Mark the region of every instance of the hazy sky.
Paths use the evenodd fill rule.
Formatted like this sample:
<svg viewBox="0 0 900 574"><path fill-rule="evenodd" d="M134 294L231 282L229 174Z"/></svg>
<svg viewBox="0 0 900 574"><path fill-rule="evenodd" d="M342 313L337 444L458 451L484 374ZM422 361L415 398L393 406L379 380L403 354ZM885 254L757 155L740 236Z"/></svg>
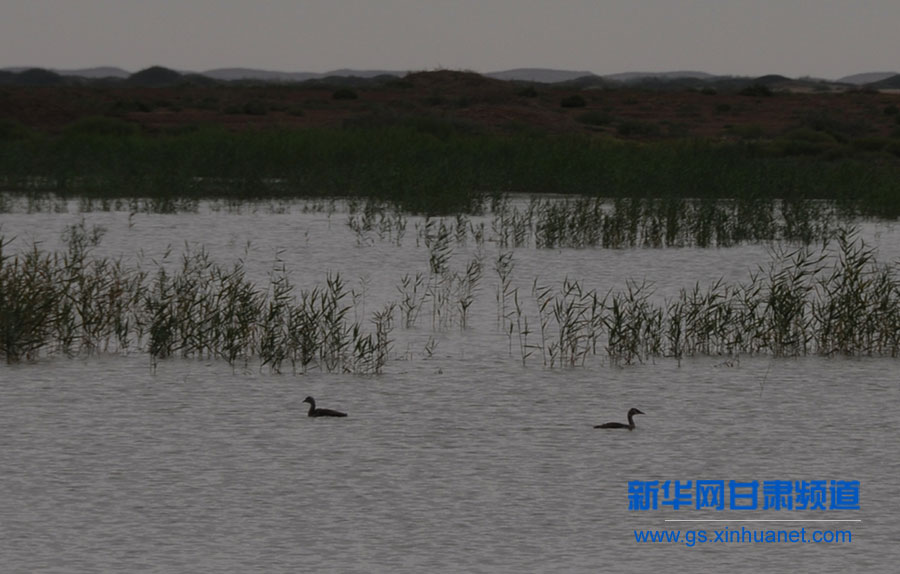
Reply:
<svg viewBox="0 0 900 574"><path fill-rule="evenodd" d="M0 67L33 66L61 69L109 65L135 71L154 65L197 71L221 67L252 67L272 70L322 72L338 68L406 70L463 69L485 72L521 67L547 67L607 74L628 71L699 70L717 74L811 76L833 78L865 71L900 71L900 0L0 0Z"/></svg>

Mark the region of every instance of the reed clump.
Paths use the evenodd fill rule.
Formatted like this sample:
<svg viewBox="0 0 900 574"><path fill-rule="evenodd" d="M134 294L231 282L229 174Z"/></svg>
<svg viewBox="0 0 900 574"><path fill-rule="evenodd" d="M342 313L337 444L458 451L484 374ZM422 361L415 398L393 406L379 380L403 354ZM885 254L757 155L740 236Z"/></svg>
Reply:
<svg viewBox="0 0 900 574"><path fill-rule="evenodd" d="M120 260L92 257L91 248L103 233L98 229L88 230L83 223L70 227L66 233L67 250L62 253L42 252L37 246L21 254L6 254L3 249L9 243L0 238L0 354L8 362L33 360L46 353L60 352L69 355L138 351L147 352L153 366L170 357L223 359L234 366L255 361L277 373L289 362L295 371L316 367L329 372L380 373L389 359L395 305L390 303L372 315L373 331L349 317L353 306L341 276L329 275L323 285L296 293L283 266L272 273L268 287L263 289L248 279L242 261L226 268L210 260L206 251L186 252L177 268L160 263L152 274L139 265L127 266Z"/></svg>
<svg viewBox="0 0 900 574"><path fill-rule="evenodd" d="M877 263L874 251L850 231L841 229L833 247L827 253L804 246L792 250L774 249L770 263L750 275L749 280L730 285L721 280L681 290L678 296L658 302L653 296L653 285L628 281L624 289L599 293L568 277L560 286L534 283L532 312L539 318L540 340L529 343L528 312L517 300L514 313L503 328L518 328L519 354L523 362L538 351L545 367L582 365L589 355L605 354L615 364L631 364L661 357L682 358L701 355L733 356L767 354L778 357L793 357L805 355L900 356L900 267Z"/></svg>
<svg viewBox="0 0 900 574"><path fill-rule="evenodd" d="M423 227L423 239L428 252L428 275L422 302L431 304L432 328L438 330L446 329L456 323L462 330L467 327L469 309L474 302L483 272L483 254L479 249L468 262L464 271L454 269L451 265L454 253L454 242L461 241L459 233L454 233L452 227L442 220L427 218Z"/></svg>

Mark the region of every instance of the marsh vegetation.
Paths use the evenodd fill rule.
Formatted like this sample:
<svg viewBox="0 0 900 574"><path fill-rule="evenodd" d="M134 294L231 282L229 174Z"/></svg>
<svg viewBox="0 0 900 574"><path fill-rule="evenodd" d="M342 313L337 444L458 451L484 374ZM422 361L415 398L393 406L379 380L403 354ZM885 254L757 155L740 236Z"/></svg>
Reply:
<svg viewBox="0 0 900 574"><path fill-rule="evenodd" d="M900 198L896 186L900 165L886 147L839 145L841 152L828 154L794 153L800 145L838 146L837 140L820 141L825 132L815 132L817 141L796 134L787 140L722 142L682 139L649 142L622 141L580 134L552 135L524 130L496 134L463 122L426 116L364 121L338 129L278 130L231 132L216 127L195 127L153 135L135 131L133 124L109 118L82 121L55 135L20 129L0 138L0 190L43 192L105 200L141 197L161 202L224 199L355 197L391 202L410 212L434 214L477 213L492 196L510 192L641 199L732 199L739 202L827 200L865 216L896 217L900 212Z"/></svg>
<svg viewBox="0 0 900 574"><path fill-rule="evenodd" d="M330 372L381 373L390 360L429 357L442 333L472 330L470 316L474 303L494 300L495 330L509 341L502 354L528 364L553 368L585 364L592 356L617 365L700 355L736 357L747 355L797 356L810 354L898 356L900 344L900 270L895 263L878 262L875 250L844 227L837 228L835 238L819 244L773 244L768 261L740 281L699 282L670 296L659 297L653 284L639 278L628 279L622 288L601 289L573 276L560 279L519 276L515 248L471 239L472 222L430 218L418 223L416 252L424 255L423 263L395 275L393 294L372 295L364 282L351 288L343 275L331 271L312 286L297 289L285 264L276 258L265 283L249 279L244 258L225 264L213 260L205 250L186 250L178 260L126 261L93 254L103 237L103 229L83 222L66 227L63 249L48 251L38 244L11 253L8 240L0 241L0 350L6 361L35 360L49 354L146 353L152 366L169 357L222 359L233 365L253 365L276 372L304 372L311 368ZM412 350L402 332L430 337L423 350Z"/></svg>

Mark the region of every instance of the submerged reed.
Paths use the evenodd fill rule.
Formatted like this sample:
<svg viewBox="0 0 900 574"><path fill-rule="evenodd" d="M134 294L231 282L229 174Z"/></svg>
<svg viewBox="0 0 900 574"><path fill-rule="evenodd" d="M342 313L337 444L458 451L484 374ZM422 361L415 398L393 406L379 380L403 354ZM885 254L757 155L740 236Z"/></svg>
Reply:
<svg viewBox="0 0 900 574"><path fill-rule="evenodd" d="M532 247L545 249L602 247L607 248L722 247L778 241L809 244L834 238L841 223L852 220L853 212L833 202L796 198L781 200L759 196L731 199L662 197L608 198L594 197L532 198L526 202L512 200L507 196L494 196L490 209L491 217L488 237L483 221L477 228L465 214L443 218L426 217L424 224L416 224L417 246L424 242L429 248L436 243L443 249L452 245L465 246L470 237L480 246L487 240L495 242L501 249ZM407 218L399 208L382 201L367 200L363 202L351 201L347 223L360 245L373 243L376 237L401 245Z"/></svg>
<svg viewBox="0 0 900 574"><path fill-rule="evenodd" d="M524 209L513 205L502 206L494 215L492 227L497 242L502 246L534 246L540 248L578 248L593 247L616 248L647 247L726 247L738 244L787 240L808 244L833 237L838 222L850 214L842 214L834 204L810 200L783 201L759 197L735 199L629 198L608 199L583 197L572 199L532 199Z"/></svg>

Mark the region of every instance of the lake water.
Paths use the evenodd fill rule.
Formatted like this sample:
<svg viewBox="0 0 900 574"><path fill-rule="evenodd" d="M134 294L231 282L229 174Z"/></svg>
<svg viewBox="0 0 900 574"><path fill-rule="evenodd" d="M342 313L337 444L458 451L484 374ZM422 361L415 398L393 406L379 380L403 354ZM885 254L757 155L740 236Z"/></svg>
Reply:
<svg viewBox="0 0 900 574"><path fill-rule="evenodd" d="M598 356L579 368L548 369L509 353L507 336L497 328L496 277L488 262L466 331L454 326L436 331L422 318L413 330L397 329L393 357L381 375L273 374L254 365L233 369L223 361L166 360L153 372L146 354L81 358L47 357L34 364L0 365L0 561L7 572L568 572L727 571L893 572L899 556L895 521L900 512L900 390L897 359L808 357L797 359L703 357L677 362L665 359L620 369ZM304 213L295 208L281 214L267 210L164 215L88 212L85 224L104 226L106 234L94 253L134 261L160 261L169 245L173 262L182 248L203 246L223 265L242 257L251 275L263 282L277 260L283 261L299 288L323 282L327 272L339 271L360 294L360 315L395 297L402 274L427 271L428 251L416 243L413 217L401 245L368 236L361 241L346 225L346 213ZM764 245L725 249L515 250L513 279L525 292L534 280L559 282L566 275L602 292L622 286L627 278L652 281L660 297L720 277L737 282L770 257ZM629 510L628 481L744 480L859 480L860 510ZM637 543L635 530L741 530L851 531L853 541L841 544ZM0 230L18 250L35 241L54 249L65 226L80 221L79 214L0 214ZM897 228L866 224L860 233L878 247L879 261L900 259ZM344 420L307 418L304 396L313 394L321 405L350 412ZM672 523L665 519L858 520L862 522ZM592 429L598 422L623 421L630 406L642 409L635 431ZM463 266L476 247L455 246L453 266ZM485 261L496 257L497 247L486 242Z"/></svg>

